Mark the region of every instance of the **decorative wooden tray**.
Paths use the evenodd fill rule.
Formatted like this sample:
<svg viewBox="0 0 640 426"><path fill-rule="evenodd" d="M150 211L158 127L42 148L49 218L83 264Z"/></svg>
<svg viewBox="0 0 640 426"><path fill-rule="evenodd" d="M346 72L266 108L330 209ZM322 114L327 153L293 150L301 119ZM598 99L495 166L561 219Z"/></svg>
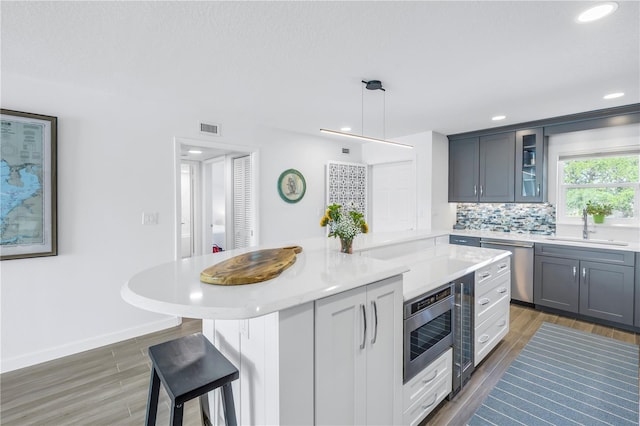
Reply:
<svg viewBox="0 0 640 426"><path fill-rule="evenodd" d="M231 258L203 270L200 275L200 280L205 283L220 285L237 285L257 283L275 278L279 275L296 261L296 255L302 251L302 247L298 246L292 246L274 249L267 249L250 252Z"/></svg>

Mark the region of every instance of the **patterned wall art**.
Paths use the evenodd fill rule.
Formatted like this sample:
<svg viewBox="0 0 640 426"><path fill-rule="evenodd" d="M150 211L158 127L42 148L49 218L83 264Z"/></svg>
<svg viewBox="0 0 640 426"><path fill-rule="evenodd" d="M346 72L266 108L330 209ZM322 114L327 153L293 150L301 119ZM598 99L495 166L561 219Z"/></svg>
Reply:
<svg viewBox="0 0 640 426"><path fill-rule="evenodd" d="M326 192L327 205L335 203L345 206L352 202L355 204L355 208L367 218L367 174L368 168L366 164L338 162L330 161L327 165L326 174L327 179Z"/></svg>
<svg viewBox="0 0 640 426"><path fill-rule="evenodd" d="M556 228L556 207L548 203L524 204L515 204L511 203L501 204L481 203L477 204L467 203L458 203L456 211L456 226L462 229L482 230L530 234L554 235Z"/></svg>

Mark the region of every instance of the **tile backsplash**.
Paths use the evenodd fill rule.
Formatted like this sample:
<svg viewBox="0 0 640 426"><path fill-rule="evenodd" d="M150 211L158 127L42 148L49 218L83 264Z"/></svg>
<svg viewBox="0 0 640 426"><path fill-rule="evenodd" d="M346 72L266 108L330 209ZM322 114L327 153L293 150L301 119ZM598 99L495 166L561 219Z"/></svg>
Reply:
<svg viewBox="0 0 640 426"><path fill-rule="evenodd" d="M556 208L549 203L533 204L508 203L504 204L476 203L458 203L456 210L456 227L464 229L533 234L548 235L554 235L556 231Z"/></svg>

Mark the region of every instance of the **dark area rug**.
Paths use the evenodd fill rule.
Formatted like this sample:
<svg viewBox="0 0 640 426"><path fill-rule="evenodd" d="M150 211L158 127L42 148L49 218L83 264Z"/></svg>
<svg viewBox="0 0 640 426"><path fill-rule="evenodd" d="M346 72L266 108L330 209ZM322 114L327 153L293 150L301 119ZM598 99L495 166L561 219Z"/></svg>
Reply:
<svg viewBox="0 0 640 426"><path fill-rule="evenodd" d="M639 349L636 345L549 323L543 323L469 421L468 425L639 425L639 398L638 375Z"/></svg>

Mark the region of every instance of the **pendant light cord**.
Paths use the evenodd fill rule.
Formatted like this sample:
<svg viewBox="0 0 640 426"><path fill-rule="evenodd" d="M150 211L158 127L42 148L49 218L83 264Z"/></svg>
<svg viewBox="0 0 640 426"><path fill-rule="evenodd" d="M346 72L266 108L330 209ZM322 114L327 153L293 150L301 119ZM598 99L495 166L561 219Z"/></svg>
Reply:
<svg viewBox="0 0 640 426"><path fill-rule="evenodd" d="M361 88L361 135L364 136L364 85L362 85Z"/></svg>
<svg viewBox="0 0 640 426"><path fill-rule="evenodd" d="M386 139L386 91L383 91L383 139Z"/></svg>

